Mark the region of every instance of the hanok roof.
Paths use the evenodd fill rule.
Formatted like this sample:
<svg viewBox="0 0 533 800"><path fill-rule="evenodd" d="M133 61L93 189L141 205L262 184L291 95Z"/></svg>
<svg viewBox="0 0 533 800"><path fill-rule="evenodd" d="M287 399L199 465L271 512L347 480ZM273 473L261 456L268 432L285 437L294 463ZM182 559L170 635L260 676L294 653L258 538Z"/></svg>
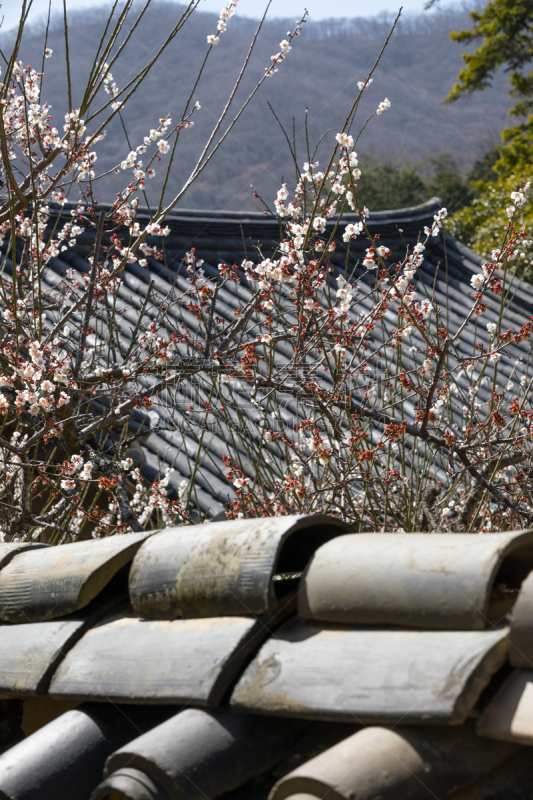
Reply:
<svg viewBox="0 0 533 800"><path fill-rule="evenodd" d="M218 263L240 264L247 254L252 255L252 244L260 244L265 257L270 256L279 240L279 228L276 221L254 212L178 211L166 219L171 234L164 241L165 259L161 261L147 256L148 270L137 263L127 265L119 291L116 315L126 341L134 329L138 314L151 282L156 296L165 297L174 285L182 289L188 286L182 263L185 255L194 246L198 257L203 259L206 277L216 282L220 280ZM195 481L194 501L199 509L212 518L224 512L224 503L233 497L233 488L228 484L222 458L227 452L228 430L222 430L218 419L210 426L204 415L196 421L204 433L201 441L195 434L195 414L184 413L196 400L202 408L207 396L198 382L189 385L185 380L172 395L165 396L157 407L159 425L175 429L149 433L141 444L144 461L141 472L152 481L167 467L173 468L169 486L179 493L180 483L191 476L194 465L198 465ZM469 279L480 270L481 258L449 236L430 237L424 253L424 260L414 279L421 296L435 294L435 303L447 311L450 327L454 330L470 310L472 290ZM391 262L404 258L406 244L413 246L426 226L430 226L441 203L435 198L422 206L390 212L375 212L370 215L368 224L371 234L381 234L381 241L391 249ZM533 302L533 286L515 281L510 284L502 327L518 329L529 321ZM352 214L346 214L336 236L336 250L331 257L336 275L354 272L359 279L362 268L357 266L366 249L365 239L350 241L349 255L341 235L344 225L360 219ZM58 275L68 268L87 273L90 268L84 257L94 244L94 234L87 232L77 237L78 245L51 261L52 270L43 275L52 289ZM244 385L232 387L237 405L245 409L249 441L261 441L258 412L247 401L249 393ZM500 380L510 379L517 358L525 354L521 347L511 343L498 366ZM218 313L231 321L236 298L224 287L218 295ZM193 331L198 325L197 319L182 306L175 306L169 311L177 325L182 322ZM498 321L500 309L499 299L487 294L485 322ZM459 355L469 358L473 350L469 328L457 345ZM403 351L403 369L408 371L420 365L423 355ZM281 414L288 420L303 413L288 396ZM234 290L243 302L251 295L247 280L241 270L242 284ZM239 456L247 476L254 476L254 466L243 449ZM131 425L147 430L150 423L146 416L137 411ZM476 335L488 351L491 337L483 325L478 327ZM479 389L479 402L484 403L491 390L484 383ZM274 444L270 446L273 470L279 456ZM423 353L425 345L415 330L412 338ZM369 311L372 298L362 299L360 309ZM141 224L149 221L148 215L140 210L137 218ZM269 422L274 431L279 425L279 420L270 414ZM329 220L325 235L331 235L336 220ZM378 346L383 333L377 327L373 334ZM44 325L54 326L55 322L51 311ZM161 239L146 239L148 243L161 247ZM404 413L415 413L407 400ZM488 363L485 374L490 375L493 365ZM235 413L235 424L240 426L242 421ZM279 344L280 358L285 353Z"/></svg>
<svg viewBox="0 0 533 800"><path fill-rule="evenodd" d="M486 534L352 534L350 526L329 517L304 516L231 521L75 543L58 548L4 545L0 557L0 772L0 800L319 800L406 800L449 797L458 800L518 800L533 797L533 705L533 531ZM276 581L283 573L302 577ZM14 596L21 603L14 615Z"/></svg>

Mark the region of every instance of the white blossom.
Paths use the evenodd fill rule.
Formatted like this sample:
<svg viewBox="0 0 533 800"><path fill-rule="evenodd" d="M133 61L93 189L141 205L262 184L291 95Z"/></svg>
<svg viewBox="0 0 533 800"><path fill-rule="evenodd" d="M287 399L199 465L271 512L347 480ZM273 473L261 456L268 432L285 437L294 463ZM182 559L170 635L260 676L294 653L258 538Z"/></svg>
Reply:
<svg viewBox="0 0 533 800"><path fill-rule="evenodd" d="M377 111L376 109L376 114L378 115L382 114L384 110L386 110L391 107L390 106L390 101L386 97L379 105Z"/></svg>

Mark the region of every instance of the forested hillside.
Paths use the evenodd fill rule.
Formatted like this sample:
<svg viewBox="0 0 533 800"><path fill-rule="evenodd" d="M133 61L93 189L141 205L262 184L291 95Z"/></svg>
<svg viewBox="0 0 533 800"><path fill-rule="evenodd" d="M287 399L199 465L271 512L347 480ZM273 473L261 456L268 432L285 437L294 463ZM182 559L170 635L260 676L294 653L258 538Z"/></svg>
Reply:
<svg viewBox="0 0 533 800"><path fill-rule="evenodd" d="M184 199L182 207L220 209L251 209L260 207L252 197L251 185L271 203L282 177L292 185L294 174L287 143L266 101L290 131L293 117L301 162L307 159L303 132L306 106L310 141L313 145L325 130L341 126L345 114L357 92L357 82L365 78L390 28L390 19L381 18L309 23L276 74L266 82L222 149ZM401 21L360 107L359 126L386 96L392 107L366 127L356 150L414 161L448 150L465 170L495 143L506 121L509 106L507 78L501 74L491 89L446 107L442 102L461 67L461 46L450 41L448 32L468 26L467 11L434 11ZM217 15L197 12L181 32L122 114L130 138L110 136L97 163L99 172L114 166L170 111L177 119L207 49L206 36L216 30ZM234 17L211 58L195 97L203 106L195 115L195 127L182 133L179 158L167 190L170 196L187 176L232 88L257 23ZM136 34L128 58L129 70L112 70L120 87L152 56L181 7L161 1L154 6ZM88 71L102 31L102 10L75 14L69 22L70 54L74 63L72 103L76 108L83 74ZM47 64L42 98L51 102L55 125L62 129L64 106L65 59L62 28L52 26L49 45L55 52ZM235 101L235 109L253 87L294 21L274 20L265 24L249 67ZM44 28L33 28L27 31L23 50L25 61L40 69ZM159 189L163 170L161 166L149 189ZM107 178L107 197L112 200L114 176ZM4 49L9 49L8 33L1 40ZM364 154L360 166L365 169Z"/></svg>

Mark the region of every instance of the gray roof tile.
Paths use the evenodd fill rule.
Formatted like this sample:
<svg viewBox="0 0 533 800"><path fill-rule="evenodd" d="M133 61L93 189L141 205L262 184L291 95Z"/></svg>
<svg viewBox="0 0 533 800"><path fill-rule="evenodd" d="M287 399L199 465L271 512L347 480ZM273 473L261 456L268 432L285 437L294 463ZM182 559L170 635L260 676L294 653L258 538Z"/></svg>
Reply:
<svg viewBox="0 0 533 800"><path fill-rule="evenodd" d="M117 777L122 781L125 769L148 776L168 797L183 800L202 800L220 795L241 785L251 778L272 768L282 758L286 748L294 742L302 727L296 723L255 717L251 715L236 716L227 711L214 714L188 708L117 751L107 759L105 770L107 778L92 796L92 800L107 798L117 784ZM137 775L130 773L130 781L140 780Z"/></svg>
<svg viewBox="0 0 533 800"><path fill-rule="evenodd" d="M7 692L16 695L39 695L46 693L51 678L59 664L72 646L94 620L90 616L76 615L67 619L21 624L0 624L0 692Z"/></svg>
<svg viewBox="0 0 533 800"><path fill-rule="evenodd" d="M238 682L230 701L235 710L314 719L343 720L368 723L462 723L472 710L482 690L504 662L507 652L506 629L479 631L424 631L344 626L293 619L286 622L264 645Z"/></svg>
<svg viewBox="0 0 533 800"><path fill-rule="evenodd" d="M430 797L443 797L455 788L472 782L487 772L487 758L496 766L507 758L511 749L501 745L489 752L485 742L476 736L470 725L461 728L424 731L411 728L400 728L393 731L384 728L370 727L356 733L294 770L276 784L270 795L270 800L286 800L308 794L314 797L324 797L330 800L375 800L379 797L389 800L425 800Z"/></svg>
<svg viewBox="0 0 533 800"><path fill-rule="evenodd" d="M117 320L123 319L122 335L126 343L136 321L141 297L146 294L151 279L157 296L163 297L174 283L183 290L187 279L181 274L183 257L192 246L205 261L204 270L212 280L219 280L218 263L222 260L240 264L245 254L243 242L261 242L264 255L269 256L279 236L278 223L258 213L215 213L185 210L169 215L168 222L171 232L165 241L165 263L148 257L149 272L136 263L127 265L119 295L124 304L117 306ZM223 512L223 503L234 497L233 487L228 484L220 457L226 450L222 439L229 434L222 423L198 443L189 424L195 419L182 413L190 403L186 387L175 391L175 408L168 397L158 408L162 423L183 428L173 433L154 432L142 445L146 458L141 470L148 479L156 480L160 469L171 466L175 471L170 483L177 494L181 480L191 476L190 453L198 454L195 501L199 509L213 517ZM472 295L471 276L479 270L480 258L450 236L429 239L424 255L424 262L413 280L421 296L435 294L435 302L443 308L447 308L451 326L457 325L470 307ZM401 257L407 242L413 244L423 227L431 223L441 201L434 199L420 207L372 214L368 222L371 233L381 233L383 243L390 247L395 257ZM503 321L503 327L520 327L529 321L533 299L533 287L520 282L514 280ZM357 217L349 213L337 233L337 252L331 255L336 274L354 270L358 280L362 274L355 262L363 255L366 243L363 239L350 242L349 254L341 235L344 223L354 222ZM78 238L78 254L71 252L53 260L52 268L57 274L47 273L50 286L68 266L87 272L89 267L82 257L92 245L93 235L89 231ZM220 315L231 320L236 294L243 298L251 296L247 280L242 273L242 285L219 291ZM246 406L247 388L234 387L236 405L245 410L249 443L260 441L257 411ZM497 367L503 381L514 369L514 359L527 352L524 347L511 344ZM170 316L195 330L199 323L181 304L169 310ZM482 323L496 320L499 312L499 299L486 296L488 308ZM464 357L471 357L472 333L468 327L458 348ZM420 364L423 355L404 353L404 369L411 369ZM270 445L273 472L284 467L275 445ZM489 336L483 324L478 326L477 338L488 346ZM287 399L287 413L293 417L302 413L291 399ZM479 402L485 402L491 392L483 385L479 394ZM377 326L373 333L377 348L382 340L382 331ZM201 385L194 385L198 401L204 400ZM255 465L246 463L246 474L253 478ZM361 300L361 307L370 310L371 297ZM235 424L242 426L242 418L236 410L233 415ZM281 344L278 349L280 360L289 354ZM415 333L412 341L424 348L423 340ZM147 220L146 212L139 211L139 221ZM327 232L332 231L335 220L329 220ZM278 423L273 416L269 422L275 430ZM490 363L485 373L490 376L494 367ZM389 311L389 325L396 326ZM369 289L372 280L365 276ZM240 457L248 459L243 450ZM45 324L53 324L51 317Z"/></svg>
<svg viewBox="0 0 533 800"><path fill-rule="evenodd" d="M8 543L2 542L0 545L0 570L4 567L18 554L25 550L43 548L48 546L45 544L35 544L28 542L27 543L21 542L12 542Z"/></svg>
<svg viewBox="0 0 533 800"><path fill-rule="evenodd" d="M239 673L246 659L260 644L270 632L269 628L258 619L247 617L225 617L190 620L144 620L136 618L130 613L118 612L87 632L62 662L51 683L50 695L57 698L96 699L105 701L186 704L215 707Z"/></svg>
<svg viewBox="0 0 533 800"><path fill-rule="evenodd" d="M504 615L495 587L505 583L508 601L511 605L525 576L533 569L533 532L509 532L482 536L475 534L429 536L425 534L354 534L336 538L319 548L310 561L298 597L298 610L301 617L328 622L361 625L396 625L427 629L483 629ZM531 613L527 613L528 624L532 625ZM530 628L528 638L533 639ZM515 620L518 613L515 605Z"/></svg>
<svg viewBox="0 0 533 800"><path fill-rule="evenodd" d="M87 703L62 715L0 756L0 800L88 800L92 790L101 779L106 758L115 750L144 731L151 729L171 714L167 709L154 707L125 710L116 705Z"/></svg>
<svg viewBox="0 0 533 800"><path fill-rule="evenodd" d="M157 534L140 549L132 565L129 583L133 609L138 616L151 619L191 618L234 615L264 614L271 610L280 598L281 591L288 588L288 581L273 582L274 572L295 573L303 570L316 548L333 537L352 530L351 526L339 520L317 515L239 520L213 523L205 526L176 528Z"/></svg>
<svg viewBox="0 0 533 800"><path fill-rule="evenodd" d="M57 618L83 608L98 595L116 573L131 560L140 546L153 532L149 531L97 540L82 541L57 547L48 547L43 550L33 548L16 555L0 572L0 620L10 622L37 622Z"/></svg>

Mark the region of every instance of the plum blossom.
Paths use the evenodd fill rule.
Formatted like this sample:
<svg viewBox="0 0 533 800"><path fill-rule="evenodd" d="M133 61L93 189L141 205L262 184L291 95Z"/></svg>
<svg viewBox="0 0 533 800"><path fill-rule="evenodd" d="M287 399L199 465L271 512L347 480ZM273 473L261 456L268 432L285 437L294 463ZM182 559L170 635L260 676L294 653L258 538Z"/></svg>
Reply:
<svg viewBox="0 0 533 800"><path fill-rule="evenodd" d="M355 238L363 232L364 228L362 222L358 222L347 225L343 234L343 240L347 243L351 238Z"/></svg>
<svg viewBox="0 0 533 800"><path fill-rule="evenodd" d="M421 302L420 311L422 315L425 319L429 318L433 310L433 306L429 300L426 299Z"/></svg>
<svg viewBox="0 0 533 800"><path fill-rule="evenodd" d="M514 191L510 193L511 198L514 202L514 205L518 208L522 207L525 203L526 200L525 195L525 191L529 188L529 184L527 184L523 191Z"/></svg>
<svg viewBox="0 0 533 800"><path fill-rule="evenodd" d="M380 115L384 112L383 111L389 109L391 104L387 97L386 97L379 105L377 110L376 111L376 115Z"/></svg>
<svg viewBox="0 0 533 800"><path fill-rule="evenodd" d="M471 284L473 288L477 291L481 289L484 284L485 280L485 276L482 274L476 274L471 277Z"/></svg>
<svg viewBox="0 0 533 800"><path fill-rule="evenodd" d="M366 249L366 255L364 259L363 258L363 263L364 267L368 269L373 270L377 268L377 264L375 260L375 249L373 247Z"/></svg>
<svg viewBox="0 0 533 800"><path fill-rule="evenodd" d="M91 461L87 461L83 467L83 468L79 474L80 479L85 481L86 480L90 480L92 475L93 465Z"/></svg>
<svg viewBox="0 0 533 800"><path fill-rule="evenodd" d="M336 140L342 147L349 148L353 147L354 143L354 138L346 133L343 132L336 135Z"/></svg>

